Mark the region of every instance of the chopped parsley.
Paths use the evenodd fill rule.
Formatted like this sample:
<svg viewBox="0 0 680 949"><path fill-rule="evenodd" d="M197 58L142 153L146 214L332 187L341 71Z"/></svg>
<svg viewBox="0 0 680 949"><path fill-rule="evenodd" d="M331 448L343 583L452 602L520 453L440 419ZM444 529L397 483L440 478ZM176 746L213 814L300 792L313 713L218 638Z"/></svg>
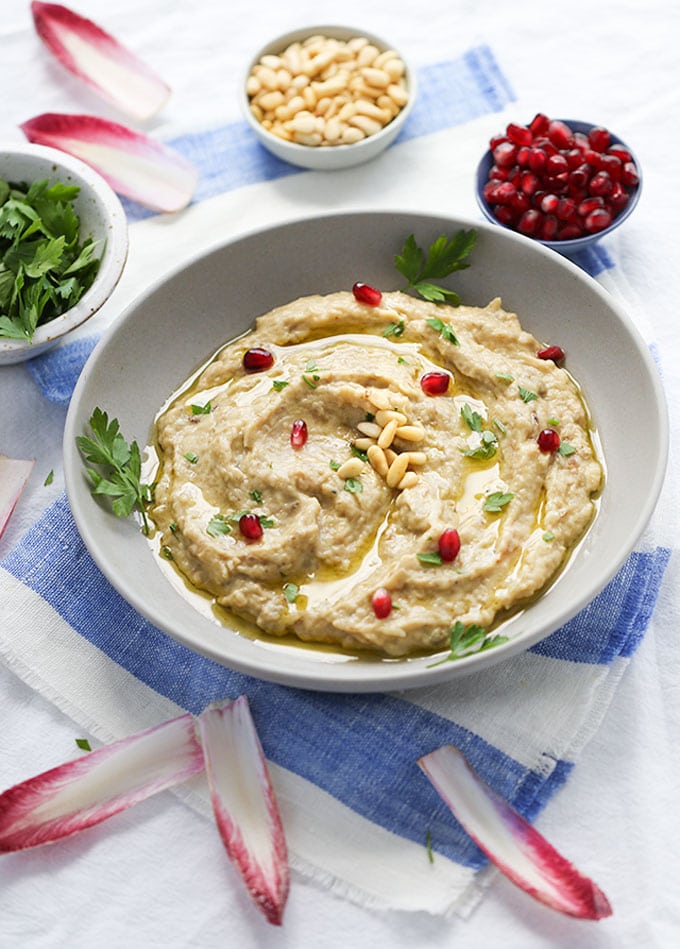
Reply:
<svg viewBox="0 0 680 949"><path fill-rule="evenodd" d="M433 551L431 552L423 552L417 554L417 559L423 564L435 566L441 566L443 562L440 552Z"/></svg>
<svg viewBox="0 0 680 949"><path fill-rule="evenodd" d="M427 257L417 244L413 233L406 239L401 254L395 257L395 266L407 279L405 290L412 289L423 298L432 302L447 302L454 306L459 305L460 299L457 293L442 287L431 281L441 279L458 270L465 269L470 265L464 261L475 244L477 236L475 230L460 230L449 239L443 234L428 247Z"/></svg>
<svg viewBox="0 0 680 949"><path fill-rule="evenodd" d="M365 462L369 459L366 451L357 448L353 445L351 445L350 448L352 455L357 457L361 459L361 460Z"/></svg>
<svg viewBox="0 0 680 949"><path fill-rule="evenodd" d="M289 604L294 603L296 599L299 594L299 587L296 583L289 582L284 585L283 590L285 598Z"/></svg>
<svg viewBox="0 0 680 949"><path fill-rule="evenodd" d="M438 332L439 336L455 345L459 345L459 342L451 326L440 319L440 318L434 317L426 320L427 325Z"/></svg>
<svg viewBox="0 0 680 949"><path fill-rule="evenodd" d="M330 460L329 465L329 466L333 471L337 471L341 467L340 463L334 460Z"/></svg>
<svg viewBox="0 0 680 949"><path fill-rule="evenodd" d="M161 548L161 552L166 559L170 561L174 561L174 557L172 551L169 546L165 545Z"/></svg>
<svg viewBox="0 0 680 949"><path fill-rule="evenodd" d="M554 540L555 538L553 533L549 531L545 531L542 537L542 539L546 542L550 542Z"/></svg>
<svg viewBox="0 0 680 949"><path fill-rule="evenodd" d="M93 283L99 269L98 246L90 237L81 241L80 221L72 203L81 191L78 186L61 183L50 185L47 179L35 182L29 186L0 180L0 337L32 341L36 326L50 322L73 307Z"/></svg>
<svg viewBox="0 0 680 949"><path fill-rule="evenodd" d="M492 458L496 453L498 443L497 436L489 430L481 431L481 442L476 448L466 450L463 454L467 457L486 460Z"/></svg>
<svg viewBox="0 0 680 949"><path fill-rule="evenodd" d="M171 522L169 525L169 529L173 534L177 534L179 530L179 525L175 522Z"/></svg>
<svg viewBox="0 0 680 949"><path fill-rule="evenodd" d="M425 846L429 862L432 864L434 863L434 857L432 849L432 835L430 830L428 829L426 833Z"/></svg>
<svg viewBox="0 0 680 949"><path fill-rule="evenodd" d="M533 401L538 399L538 395L522 386L518 385L518 392L521 398L525 403L529 403Z"/></svg>
<svg viewBox="0 0 680 949"><path fill-rule="evenodd" d="M218 513L212 517L206 529L208 534L213 537L217 537L231 533L231 527L226 518L220 513Z"/></svg>
<svg viewBox="0 0 680 949"><path fill-rule="evenodd" d="M191 411L194 416L210 414L212 409L211 401L207 401L204 405L196 404L191 404Z"/></svg>
<svg viewBox="0 0 680 949"><path fill-rule="evenodd" d="M402 336L405 330L405 324L403 320L396 322L391 322L382 333L382 337L389 337L391 336L398 337Z"/></svg>
<svg viewBox="0 0 680 949"><path fill-rule="evenodd" d="M482 432L482 426L483 420L480 414L473 410L471 404L467 403L462 406L460 414L472 432Z"/></svg>
<svg viewBox="0 0 680 949"><path fill-rule="evenodd" d="M440 665L447 662L456 660L468 655L486 650L508 641L507 637L497 634L489 636L484 628L476 624L465 625L458 620L450 629L449 654L441 660L432 664L429 668Z"/></svg>
<svg viewBox="0 0 680 949"><path fill-rule="evenodd" d="M374 414L370 412L366 412L364 419L365 421L372 422L376 419Z"/></svg>
<svg viewBox="0 0 680 949"><path fill-rule="evenodd" d="M54 479L54 472L52 468L46 477L43 484L44 486L48 486L52 484Z"/></svg>
<svg viewBox="0 0 680 949"><path fill-rule="evenodd" d="M190 463L193 464L197 463L198 459L198 455L193 452L189 451L185 453L183 457Z"/></svg>
<svg viewBox="0 0 680 949"><path fill-rule="evenodd" d="M497 428L501 434L506 434L507 430L505 426L500 419L494 417L493 423Z"/></svg>
<svg viewBox="0 0 680 949"><path fill-rule="evenodd" d="M498 513L516 496L512 493L494 492L487 497L483 506L483 510L492 513Z"/></svg>
<svg viewBox="0 0 680 949"><path fill-rule="evenodd" d="M410 365L410 364L406 358L402 356L399 356L397 360L398 364L403 365Z"/></svg>
<svg viewBox="0 0 680 949"><path fill-rule="evenodd" d="M344 490L350 493L355 494L361 493L363 490L363 483L357 478L353 478L351 477L344 480Z"/></svg>
<svg viewBox="0 0 680 949"><path fill-rule="evenodd" d="M272 389L276 391L281 391L290 384L285 380L273 380L272 385Z"/></svg>
<svg viewBox="0 0 680 949"><path fill-rule="evenodd" d="M249 491L249 497L254 501L259 504L262 502L262 493L258 490L254 489L254 490Z"/></svg>
<svg viewBox="0 0 680 949"><path fill-rule="evenodd" d="M90 752L92 749L90 743L87 739L83 738L76 738L75 742L78 748L84 751Z"/></svg>
<svg viewBox="0 0 680 949"><path fill-rule="evenodd" d="M509 373L496 373L495 376L498 379L509 383L514 381L514 376Z"/></svg>
<svg viewBox="0 0 680 949"><path fill-rule="evenodd" d="M317 384L320 378L318 375L314 375L311 379L308 375L304 374L303 373L302 378L306 385L313 390L317 388Z"/></svg>
<svg viewBox="0 0 680 949"><path fill-rule="evenodd" d="M576 449L573 445L568 442L562 441L558 449L558 453L563 456L567 457L575 453Z"/></svg>

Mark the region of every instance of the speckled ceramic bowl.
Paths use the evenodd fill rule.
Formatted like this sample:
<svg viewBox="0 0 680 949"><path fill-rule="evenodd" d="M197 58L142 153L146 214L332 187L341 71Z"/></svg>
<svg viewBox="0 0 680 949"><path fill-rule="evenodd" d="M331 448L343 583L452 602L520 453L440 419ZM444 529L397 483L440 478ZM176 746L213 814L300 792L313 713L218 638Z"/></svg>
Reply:
<svg viewBox="0 0 680 949"><path fill-rule="evenodd" d="M52 183L60 182L79 186L80 192L73 205L79 217L81 239L89 237L102 242L100 267L93 283L74 307L52 320L37 327L32 342L0 337L0 365L16 363L32 358L53 346L97 312L113 291L122 273L128 252L128 231L126 217L118 197L100 175L78 159L58 150L34 144L0 146L0 179L15 183L30 183L47 179Z"/></svg>

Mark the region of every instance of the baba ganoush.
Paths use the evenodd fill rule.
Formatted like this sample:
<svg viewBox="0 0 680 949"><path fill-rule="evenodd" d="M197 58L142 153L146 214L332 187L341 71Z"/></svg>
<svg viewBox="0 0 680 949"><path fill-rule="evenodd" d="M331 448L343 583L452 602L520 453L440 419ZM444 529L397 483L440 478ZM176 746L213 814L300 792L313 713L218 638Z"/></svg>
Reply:
<svg viewBox="0 0 680 949"><path fill-rule="evenodd" d="M160 535L160 549L189 582L235 616L255 624L263 633L397 657L445 649L454 624L491 629L542 591L555 578L592 521L603 478L589 416L577 383L563 367L557 347L545 349L496 298L485 308L432 304L399 292L383 293L377 306L359 302L351 292L301 298L258 318L252 332L225 346L171 401L157 419L156 442L159 464L152 516Z"/></svg>

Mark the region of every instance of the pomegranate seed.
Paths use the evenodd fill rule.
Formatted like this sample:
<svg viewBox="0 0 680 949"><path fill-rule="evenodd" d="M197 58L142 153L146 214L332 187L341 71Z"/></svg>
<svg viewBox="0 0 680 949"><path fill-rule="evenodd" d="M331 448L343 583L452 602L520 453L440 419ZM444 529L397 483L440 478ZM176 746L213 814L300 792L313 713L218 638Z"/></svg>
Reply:
<svg viewBox="0 0 680 949"><path fill-rule="evenodd" d="M540 232L540 239L549 241L554 239L558 226L558 219L553 215L548 213L545 217L541 225Z"/></svg>
<svg viewBox="0 0 680 949"><path fill-rule="evenodd" d="M547 194L541 199L540 208L546 215L556 211L560 199L555 194Z"/></svg>
<svg viewBox="0 0 680 949"><path fill-rule="evenodd" d="M376 618L381 619L388 617L392 610L392 599L390 593L384 588L380 588L374 592L372 599L372 607Z"/></svg>
<svg viewBox="0 0 680 949"><path fill-rule="evenodd" d="M499 133L492 137L489 142L489 147L492 151L499 145L503 143L508 141L507 135L503 133Z"/></svg>
<svg viewBox="0 0 680 949"><path fill-rule="evenodd" d="M544 360L551 360L554 362L559 362L565 358L565 352L561 347L554 345L545 348L537 352L537 357Z"/></svg>
<svg viewBox="0 0 680 949"><path fill-rule="evenodd" d="M448 562L454 561L460 550L461 544L459 533L456 529L448 529L443 532L438 541L438 550L443 561Z"/></svg>
<svg viewBox="0 0 680 949"><path fill-rule="evenodd" d="M639 176L630 152L620 143L612 144L610 132L602 126L593 127L588 134L573 131L565 121L551 119L539 112L528 126L509 122L504 134L490 140L494 162L481 193L499 223L540 240L569 240L603 231L628 204L631 190L639 185Z"/></svg>
<svg viewBox="0 0 680 949"><path fill-rule="evenodd" d="M589 184L588 189L591 195L605 197L611 193L613 187L613 183L607 172L601 171L594 175Z"/></svg>
<svg viewBox="0 0 680 949"><path fill-rule="evenodd" d="M609 227L612 222L612 217L611 212L604 208L600 208L590 213L586 218L584 224L585 229L591 233L597 233Z"/></svg>
<svg viewBox="0 0 680 949"><path fill-rule="evenodd" d="M622 167L621 176L621 180L624 185L628 187L634 187L638 185L639 181L639 177L634 163L632 162L625 162Z"/></svg>
<svg viewBox="0 0 680 949"><path fill-rule="evenodd" d="M610 133L606 128L600 127L595 127L588 132L588 140L591 147L598 152L605 152L610 143Z"/></svg>
<svg viewBox="0 0 680 949"><path fill-rule="evenodd" d="M517 148L513 143L506 141L496 146L493 150L493 155L495 163L502 167L509 167L515 163Z"/></svg>
<svg viewBox="0 0 680 949"><path fill-rule="evenodd" d="M574 139L573 132L567 124L559 120L554 120L549 123L547 134L553 145L559 149L568 149L572 147L574 143Z"/></svg>
<svg viewBox="0 0 680 949"><path fill-rule="evenodd" d="M524 171L520 179L520 187L523 193L529 196L533 195L539 186L539 179L536 174L531 171Z"/></svg>
<svg viewBox="0 0 680 949"><path fill-rule="evenodd" d="M358 302L371 306L378 306L382 299L382 292L367 284L356 282L352 288L353 295Z"/></svg>
<svg viewBox="0 0 680 949"><path fill-rule="evenodd" d="M302 448L306 444L308 436L308 431L307 426L304 420L298 419L292 425L290 436L290 442L293 449L298 450Z"/></svg>
<svg viewBox="0 0 680 949"><path fill-rule="evenodd" d="M263 529L258 516L255 514L248 513L242 515L239 520L239 530L244 537L249 540L257 540L261 538L263 534Z"/></svg>
<svg viewBox="0 0 680 949"><path fill-rule="evenodd" d="M538 112L529 125L530 130L534 136L542 135L546 133L550 123L550 119L544 114Z"/></svg>
<svg viewBox="0 0 680 949"><path fill-rule="evenodd" d="M503 225L511 227L515 224L517 217L517 213L514 208L508 205L497 205L494 209L494 213L497 220Z"/></svg>
<svg viewBox="0 0 680 949"><path fill-rule="evenodd" d="M607 154L616 156L623 163L632 161L632 156L629 150L619 143L611 144Z"/></svg>
<svg viewBox="0 0 680 949"><path fill-rule="evenodd" d="M576 223L569 223L558 229L556 236L556 240L569 240L581 237L585 233L581 225L575 222Z"/></svg>
<svg viewBox="0 0 680 949"><path fill-rule="evenodd" d="M434 396L445 394L448 390L450 383L450 375L445 372L432 371L424 374L420 380L420 384L421 388L427 395Z"/></svg>
<svg viewBox="0 0 680 949"><path fill-rule="evenodd" d="M274 363L274 356L268 350L261 348L251 348L244 353L243 360L243 366L246 371L251 373L265 371L269 369Z"/></svg>
<svg viewBox="0 0 680 949"><path fill-rule="evenodd" d="M507 125L506 133L510 141L520 146L527 146L531 144L533 140L533 132L525 126L521 126L513 123Z"/></svg>
<svg viewBox="0 0 680 949"><path fill-rule="evenodd" d="M598 209L604 207L604 200L600 197L589 197L582 201L578 206L577 210L579 215L585 217L593 211Z"/></svg>
<svg viewBox="0 0 680 949"><path fill-rule="evenodd" d="M519 231L524 234L532 237L536 232L542 217L539 211L534 209L530 209L520 216L517 227Z"/></svg>
<svg viewBox="0 0 680 949"><path fill-rule="evenodd" d="M539 449L543 452L550 453L557 451L560 446L560 436L554 429L544 429L539 435L537 440Z"/></svg>
<svg viewBox="0 0 680 949"><path fill-rule="evenodd" d="M569 171L569 164L566 158L560 154L548 156L546 166L546 170L549 175L556 176Z"/></svg>
<svg viewBox="0 0 680 949"><path fill-rule="evenodd" d="M541 148L535 147L531 149L529 157L529 168L534 172L538 174L544 171L548 157L546 151Z"/></svg>

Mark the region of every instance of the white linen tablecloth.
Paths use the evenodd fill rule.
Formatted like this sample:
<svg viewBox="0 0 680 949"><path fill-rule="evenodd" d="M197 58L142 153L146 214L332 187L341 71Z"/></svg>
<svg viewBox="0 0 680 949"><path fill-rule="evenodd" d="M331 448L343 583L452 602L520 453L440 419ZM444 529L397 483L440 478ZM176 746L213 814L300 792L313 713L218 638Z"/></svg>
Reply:
<svg viewBox="0 0 680 949"><path fill-rule="evenodd" d="M77 641L69 624L17 576L36 551L30 528L62 516L61 436L70 388L94 338L148 285L194 254L257 226L330 210L386 208L479 217L473 194L473 170L489 136L511 120L526 121L538 112L605 123L633 146L645 172L642 199L631 220L581 263L625 305L656 355L671 413L671 466L659 510L635 555L654 559L648 596L655 610L647 631L648 612L641 591L627 644L607 666L574 666L573 677L560 676L563 691L591 704L583 722L575 708L568 724L571 747L560 747L564 772L541 800L537 825L572 861L601 885L614 905L614 916L595 925L567 919L533 902L497 875L487 874L472 887L435 859L430 879L414 870L412 907L407 892L410 844L375 831L376 859L355 867L329 859L326 877L306 860L326 839L332 848L336 802L313 792L312 841L296 823L293 885L282 932L267 927L242 890L201 800L165 794L60 845L0 858L0 947L164 946L335 946L671 947L680 942L678 764L680 669L675 643L678 626L676 409L680 386L677 318L679 201L671 169L680 144L676 6L668 2L539 3L437 2L418 10L349 1L340 12L328 4L183 4L122 0L113 8L99 0L84 0L77 9L125 42L160 72L174 89L169 105L145 130L196 159L203 172L194 204L179 216L153 216L127 202L132 249L123 279L105 309L81 331L71 367L49 361L0 369L0 454L36 458L35 473L0 544L0 560L11 567L1 578L0 789L74 756L74 737L105 741L173 714L176 701L140 682L125 663L104 662L96 644ZM280 32L326 22L342 22L389 37L420 71L420 107L400 141L371 164L329 175L273 168L248 136L238 112L235 87L252 51ZM17 124L43 111L90 112L126 122L50 59L34 34L28 2L8 0L0 32L0 142L22 141ZM479 701L473 679L463 682L453 719L470 723L493 742L495 707ZM309 791L279 769L285 820ZM538 721L526 729L526 748L513 749L520 760L546 738ZM543 657L531 655L521 669L535 668L538 712ZM418 696L418 707L438 714L439 696ZM448 886L452 909L460 885L462 917L445 914ZM49 569L59 571L58 548L52 545Z"/></svg>

